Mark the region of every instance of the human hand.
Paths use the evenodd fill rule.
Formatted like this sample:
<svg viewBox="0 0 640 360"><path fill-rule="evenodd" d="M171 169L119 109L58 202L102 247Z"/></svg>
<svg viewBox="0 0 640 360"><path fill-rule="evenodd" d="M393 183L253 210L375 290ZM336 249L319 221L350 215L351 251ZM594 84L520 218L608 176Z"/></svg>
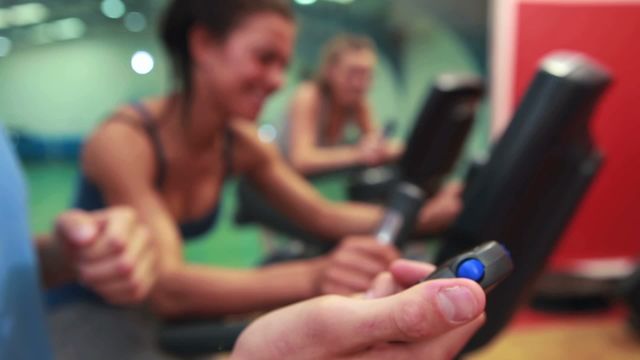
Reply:
<svg viewBox="0 0 640 360"><path fill-rule="evenodd" d="M374 166L379 165L385 161L387 157L386 150L386 141L382 138L380 134L376 133L372 133L365 136L361 139L357 145L361 160L362 163L367 166Z"/></svg>
<svg viewBox="0 0 640 360"><path fill-rule="evenodd" d="M74 210L62 214L57 220L54 241L63 248L66 256L71 263L80 281L113 304L130 304L142 302L149 293L156 276L154 249L147 228L140 223L134 211L126 207L115 207L100 211L90 212Z"/></svg>
<svg viewBox="0 0 640 360"><path fill-rule="evenodd" d="M404 144L397 141L389 140L385 140L383 143L384 155L385 161L392 161L398 159L404 152L405 148Z"/></svg>
<svg viewBox="0 0 640 360"><path fill-rule="evenodd" d="M237 342L232 355L232 359L280 359L285 358L308 359L450 359L456 356L470 338L484 322L485 295L479 285L467 279L446 279L429 281L411 286L433 271L433 266L402 260L393 263L389 271L378 276L366 297L325 296L292 305L270 313L258 319L245 330Z"/></svg>
<svg viewBox="0 0 640 360"><path fill-rule="evenodd" d="M319 286L321 294L339 294L346 295L365 291L370 288L371 284L378 274L387 270L391 262L399 258L400 254L394 247L380 244L371 236L353 236L345 239L329 254L324 268L320 275Z"/></svg>

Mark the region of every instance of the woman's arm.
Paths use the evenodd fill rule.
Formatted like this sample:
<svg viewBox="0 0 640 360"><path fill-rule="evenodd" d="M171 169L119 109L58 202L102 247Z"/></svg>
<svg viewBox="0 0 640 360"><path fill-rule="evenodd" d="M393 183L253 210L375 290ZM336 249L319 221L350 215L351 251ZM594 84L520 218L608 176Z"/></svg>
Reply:
<svg viewBox="0 0 640 360"><path fill-rule="evenodd" d="M240 172L244 174L267 198L271 204L302 227L325 237L337 240L349 235L370 234L382 218L383 212L382 207L361 203L333 202L324 197L305 179L291 168L284 160L275 145L261 142L257 136L255 127L249 123L237 122L232 128L236 134L234 147Z"/></svg>
<svg viewBox="0 0 640 360"><path fill-rule="evenodd" d="M182 241L173 218L153 185L154 166L152 149L147 139L134 128L114 122L106 125L89 141L84 151L83 164L87 175L104 193L109 205L126 204L137 210L141 219L149 228L158 253L159 271L158 279L150 297L152 307L159 314L165 316L176 316L192 314L217 315L262 310L308 298L316 294L315 281L322 264L322 260L293 263L252 270L236 270L190 265L183 262Z"/></svg>
<svg viewBox="0 0 640 360"><path fill-rule="evenodd" d="M151 251L152 245L146 227L140 224L133 210L125 207L115 207L100 211L86 212L75 210L67 211L57 218L55 230L51 235L41 236L36 239L40 267L45 287L52 287L73 280L79 281L99 294L112 304L126 304L139 303L145 300L155 280L155 254Z"/></svg>
<svg viewBox="0 0 640 360"><path fill-rule="evenodd" d="M325 263L324 257L310 260L299 261L253 269L232 269L208 266L194 265L184 266L177 270L165 273L158 281L158 291L153 305L156 312L166 317L175 317L183 315L205 315L214 316L245 313L255 311L266 310L316 296L320 294L318 280Z"/></svg>
<svg viewBox="0 0 640 360"><path fill-rule="evenodd" d="M62 244L54 239L50 234L36 236L34 240L38 256L40 273L43 286L46 288L55 287L74 280L76 276L67 254Z"/></svg>
<svg viewBox="0 0 640 360"><path fill-rule="evenodd" d="M261 142L256 134L255 127L248 123L237 123L233 128L237 136L236 153L240 153L240 162L245 164L241 172L245 173L251 181L267 198L271 204L302 227L325 237L338 240L350 235L371 234L377 227L383 217L383 208L375 205L351 202L333 202L325 198L306 180L288 166L275 146ZM449 223L445 220L456 215L459 210L459 203L454 201L460 193L447 188L446 193L436 195L437 203L428 202L423 208L418 219L417 230L421 232L432 232Z"/></svg>
<svg viewBox="0 0 640 360"><path fill-rule="evenodd" d="M306 175L353 166L365 164L367 160L365 152L358 146L348 146L342 145L327 147L319 147L317 143L318 119L321 104L319 91L315 85L308 83L300 86L294 97L289 122L290 129L289 140L289 158L294 169L300 173Z"/></svg>
<svg viewBox="0 0 640 360"><path fill-rule="evenodd" d="M378 137L382 136L378 128L375 124L371 110L371 105L365 100L360 103L360 105L356 110L356 122L362 134L362 138L371 137Z"/></svg>
<svg viewBox="0 0 640 360"><path fill-rule="evenodd" d="M359 145L360 149L368 154L370 163L379 164L390 162L399 158L404 151L404 147L401 143L387 139L377 126L372 113L370 104L365 99L360 105L356 111L356 115L355 119L362 134L360 138Z"/></svg>

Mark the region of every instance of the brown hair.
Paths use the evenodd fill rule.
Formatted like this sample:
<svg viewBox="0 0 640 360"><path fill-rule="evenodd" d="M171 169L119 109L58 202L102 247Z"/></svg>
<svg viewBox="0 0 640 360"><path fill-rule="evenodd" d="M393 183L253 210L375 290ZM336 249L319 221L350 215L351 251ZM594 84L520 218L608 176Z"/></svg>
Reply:
<svg viewBox="0 0 640 360"><path fill-rule="evenodd" d="M191 95L192 60L189 48L189 33L193 26L198 24L204 26L214 36L223 39L246 17L259 12L274 12L288 19L294 19L293 11L288 0L173 0L166 9L161 24L160 30L161 38L172 62L175 82L188 101Z"/></svg>
<svg viewBox="0 0 640 360"><path fill-rule="evenodd" d="M337 63L341 55L348 51L361 50L370 50L375 53L376 49L374 42L368 37L363 35L349 34L341 34L334 37L325 44L322 51L321 61L315 76L316 81L324 91L328 91L329 89L327 74L329 68Z"/></svg>

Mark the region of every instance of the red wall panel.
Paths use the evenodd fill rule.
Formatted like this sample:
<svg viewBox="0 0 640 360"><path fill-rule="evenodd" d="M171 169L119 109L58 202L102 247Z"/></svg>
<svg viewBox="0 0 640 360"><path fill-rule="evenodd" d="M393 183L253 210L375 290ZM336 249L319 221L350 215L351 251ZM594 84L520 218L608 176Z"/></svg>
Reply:
<svg viewBox="0 0 640 360"><path fill-rule="evenodd" d="M640 4L608 4L604 1L599 4L575 4L527 3L519 4L516 41L516 69L513 92L516 105L524 92L541 58L552 51L562 49L579 51L588 54L610 69L614 77L614 82L603 99L593 120L591 129L594 140L605 156L605 162L570 225L565 232L559 249L553 261L553 265L561 265L572 259L614 257L623 255L640 256Z"/></svg>

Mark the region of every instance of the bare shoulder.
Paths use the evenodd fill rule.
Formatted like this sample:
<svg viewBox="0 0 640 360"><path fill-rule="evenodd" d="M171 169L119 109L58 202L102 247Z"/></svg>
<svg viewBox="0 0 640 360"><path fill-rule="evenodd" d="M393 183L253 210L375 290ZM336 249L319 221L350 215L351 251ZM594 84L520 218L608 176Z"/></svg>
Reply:
<svg viewBox="0 0 640 360"><path fill-rule="evenodd" d="M234 141L233 145L234 163L240 173L250 172L258 168L278 160L281 156L276 144L262 141L258 135L257 126L252 121L235 120L230 123L230 131L232 132Z"/></svg>
<svg viewBox="0 0 640 360"><path fill-rule="evenodd" d="M92 133L85 143L82 153L82 166L86 175L93 180L99 178L115 176L129 172L136 174L150 174L154 171L153 148L149 138L141 126L142 120L136 112L128 106L124 106L118 109Z"/></svg>

